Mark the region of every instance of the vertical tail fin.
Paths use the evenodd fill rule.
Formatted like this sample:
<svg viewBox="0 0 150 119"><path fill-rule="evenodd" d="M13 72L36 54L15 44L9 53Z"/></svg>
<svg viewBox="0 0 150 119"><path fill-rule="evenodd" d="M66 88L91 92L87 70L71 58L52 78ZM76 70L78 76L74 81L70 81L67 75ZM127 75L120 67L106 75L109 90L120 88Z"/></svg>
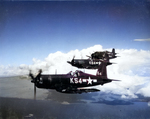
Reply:
<svg viewBox="0 0 150 119"><path fill-rule="evenodd" d="M112 52L112 58L114 58L119 57L115 55L118 53L115 53L115 49L113 47Z"/></svg>
<svg viewBox="0 0 150 119"><path fill-rule="evenodd" d="M107 68L106 70L107 61L102 61L97 71L97 74L96 75L101 77L102 78L107 79Z"/></svg>
<svg viewBox="0 0 150 119"><path fill-rule="evenodd" d="M115 54L115 49L113 47L112 52L112 57L115 57L116 53Z"/></svg>

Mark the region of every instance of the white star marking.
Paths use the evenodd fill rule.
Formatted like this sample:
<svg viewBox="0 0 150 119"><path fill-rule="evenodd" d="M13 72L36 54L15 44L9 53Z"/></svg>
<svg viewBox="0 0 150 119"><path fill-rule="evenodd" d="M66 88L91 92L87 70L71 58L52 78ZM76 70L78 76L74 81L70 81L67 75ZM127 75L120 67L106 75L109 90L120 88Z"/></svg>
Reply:
<svg viewBox="0 0 150 119"><path fill-rule="evenodd" d="M88 84L92 84L92 80L89 76L89 79L87 79L88 83Z"/></svg>

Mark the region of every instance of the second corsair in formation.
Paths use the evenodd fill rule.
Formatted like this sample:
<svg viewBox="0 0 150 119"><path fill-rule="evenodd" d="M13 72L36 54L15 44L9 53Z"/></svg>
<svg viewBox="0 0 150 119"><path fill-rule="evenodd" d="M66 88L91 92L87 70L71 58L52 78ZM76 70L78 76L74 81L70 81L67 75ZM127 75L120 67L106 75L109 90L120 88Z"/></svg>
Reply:
<svg viewBox="0 0 150 119"><path fill-rule="evenodd" d="M36 94L36 87L39 88L50 89L54 89L59 92L64 93L76 93L91 92L100 91L100 90L93 88L86 88L89 87L99 85L104 85L102 84L108 83L113 81L117 81L119 80L109 79L107 76L107 71L106 66L111 64L113 64L109 62L109 59L117 57L116 56L115 49L113 49L112 52L104 51L106 52L97 52L93 53L89 59L84 59L86 60L80 59L75 59L73 58L71 62L67 61L73 66L75 66L79 68L93 69L97 69L97 71L96 75L88 74L78 70L74 72L70 71L69 73L65 74L58 74L48 75L50 74L45 75L41 74L43 72L40 69L38 75L34 77L32 73L29 74L32 79L32 81L30 82L34 83L35 87L34 93L35 92Z"/></svg>
<svg viewBox="0 0 150 119"><path fill-rule="evenodd" d="M93 69L98 69L100 65L102 60L103 60L107 61L107 65L111 65L112 63L109 62L109 59L112 59L117 57L116 54L118 53L115 53L115 49L112 49L112 52L107 51L99 52L92 53L91 56L87 56L90 58L86 59L73 59L76 57L72 57L74 58L70 61L66 61L73 66L77 67L78 68Z"/></svg>

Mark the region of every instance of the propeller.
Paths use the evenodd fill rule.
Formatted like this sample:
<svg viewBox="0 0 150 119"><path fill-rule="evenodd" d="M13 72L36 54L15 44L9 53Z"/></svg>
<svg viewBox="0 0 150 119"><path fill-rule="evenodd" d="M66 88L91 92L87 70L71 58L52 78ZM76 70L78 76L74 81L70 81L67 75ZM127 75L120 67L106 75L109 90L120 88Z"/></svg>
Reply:
<svg viewBox="0 0 150 119"><path fill-rule="evenodd" d="M34 99L36 99L36 79L31 72L31 71L30 69L29 75L32 79L31 82L34 83Z"/></svg>
<svg viewBox="0 0 150 119"><path fill-rule="evenodd" d="M73 58L70 63L70 61L68 61L66 62L72 65L74 64L74 60L75 56L73 56Z"/></svg>
<svg viewBox="0 0 150 119"><path fill-rule="evenodd" d="M34 82L34 99L36 99L36 86Z"/></svg>
<svg viewBox="0 0 150 119"><path fill-rule="evenodd" d="M36 88L37 80L41 78L40 77L42 72L42 70L40 69L36 77L35 78L31 72L31 71L30 69L29 75L32 79L31 82L34 83L34 99L36 99Z"/></svg>

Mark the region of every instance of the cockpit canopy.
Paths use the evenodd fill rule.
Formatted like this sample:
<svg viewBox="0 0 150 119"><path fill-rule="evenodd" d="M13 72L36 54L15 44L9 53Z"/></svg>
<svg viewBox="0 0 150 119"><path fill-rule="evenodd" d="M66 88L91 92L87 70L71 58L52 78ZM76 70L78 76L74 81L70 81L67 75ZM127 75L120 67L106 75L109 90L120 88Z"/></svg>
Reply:
<svg viewBox="0 0 150 119"><path fill-rule="evenodd" d="M67 74L72 76L74 77L77 77L82 75L84 73L81 71L77 70L74 72L71 71Z"/></svg>

